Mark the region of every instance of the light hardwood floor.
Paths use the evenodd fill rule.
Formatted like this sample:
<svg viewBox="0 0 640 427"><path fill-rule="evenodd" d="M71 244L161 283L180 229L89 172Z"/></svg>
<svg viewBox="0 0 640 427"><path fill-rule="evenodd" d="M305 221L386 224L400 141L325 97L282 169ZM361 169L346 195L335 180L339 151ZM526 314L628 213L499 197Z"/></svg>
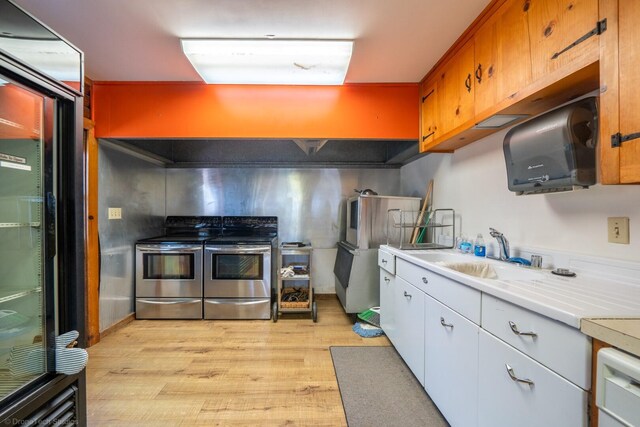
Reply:
<svg viewBox="0 0 640 427"><path fill-rule="evenodd" d="M276 324L270 321L203 321L137 320L108 336L88 350L90 355L87 369L89 426L179 426L186 425L221 426L245 425L260 426L341 426L346 424L342 403L329 350L329 346L390 345L386 337L361 338L351 330L352 323L334 296L318 299L318 322L314 324L308 316L293 314L281 316Z"/></svg>

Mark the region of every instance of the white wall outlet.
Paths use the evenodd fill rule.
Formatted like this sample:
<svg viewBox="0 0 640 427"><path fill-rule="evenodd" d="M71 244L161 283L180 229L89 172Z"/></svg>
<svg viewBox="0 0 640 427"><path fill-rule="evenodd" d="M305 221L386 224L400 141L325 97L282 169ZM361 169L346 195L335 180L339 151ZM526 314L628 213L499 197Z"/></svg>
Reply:
<svg viewBox="0 0 640 427"><path fill-rule="evenodd" d="M112 220L113 219L122 219L122 209L120 208L108 208L108 219Z"/></svg>
<svg viewBox="0 0 640 427"><path fill-rule="evenodd" d="M629 217L608 217L608 240L610 243L629 244L630 240L629 233Z"/></svg>

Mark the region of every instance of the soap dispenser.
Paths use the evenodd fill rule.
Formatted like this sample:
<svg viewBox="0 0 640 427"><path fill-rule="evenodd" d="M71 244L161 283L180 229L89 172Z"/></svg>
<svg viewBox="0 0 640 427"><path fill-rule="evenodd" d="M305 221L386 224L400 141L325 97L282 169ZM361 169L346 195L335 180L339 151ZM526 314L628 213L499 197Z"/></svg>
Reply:
<svg viewBox="0 0 640 427"><path fill-rule="evenodd" d="M474 246L474 254L477 256L481 257L485 257L486 255L486 246L483 237L481 233L479 233L475 241Z"/></svg>

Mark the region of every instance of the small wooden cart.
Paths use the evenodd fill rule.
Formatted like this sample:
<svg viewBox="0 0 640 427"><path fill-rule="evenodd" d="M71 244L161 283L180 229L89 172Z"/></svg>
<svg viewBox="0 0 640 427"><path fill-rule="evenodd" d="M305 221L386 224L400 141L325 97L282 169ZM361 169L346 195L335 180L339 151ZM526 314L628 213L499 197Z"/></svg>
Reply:
<svg viewBox="0 0 640 427"><path fill-rule="evenodd" d="M311 260L312 248L310 244L306 244L299 242L288 243L284 242L279 249L278 264L277 295L277 299L272 305L272 318L273 322L277 322L279 315L283 313L293 313L310 312L313 322L317 322L317 306L314 295L311 274Z"/></svg>

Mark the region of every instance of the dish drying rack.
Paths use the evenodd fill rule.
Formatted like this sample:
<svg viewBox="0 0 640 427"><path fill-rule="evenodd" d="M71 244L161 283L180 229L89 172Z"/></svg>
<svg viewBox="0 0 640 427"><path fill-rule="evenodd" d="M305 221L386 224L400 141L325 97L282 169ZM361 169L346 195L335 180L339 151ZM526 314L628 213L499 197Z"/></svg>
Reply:
<svg viewBox="0 0 640 427"><path fill-rule="evenodd" d="M427 211L423 213L419 211L407 211L400 209L390 209L387 213L387 244L402 250L435 249L450 249L454 247L455 235L455 210L446 208L448 209L438 209ZM416 238L412 243L412 237L416 232Z"/></svg>

